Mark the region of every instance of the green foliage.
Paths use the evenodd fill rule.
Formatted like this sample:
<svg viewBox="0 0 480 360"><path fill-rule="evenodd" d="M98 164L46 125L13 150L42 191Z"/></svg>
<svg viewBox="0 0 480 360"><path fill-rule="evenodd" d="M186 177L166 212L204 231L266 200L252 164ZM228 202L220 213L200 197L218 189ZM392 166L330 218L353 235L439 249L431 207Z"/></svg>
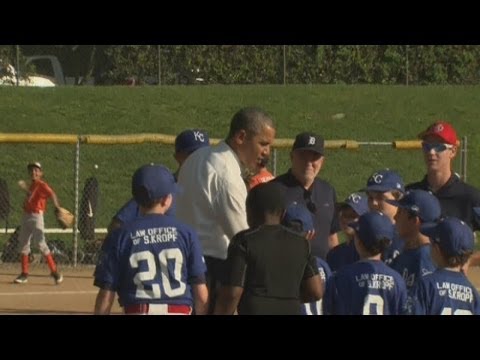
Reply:
<svg viewBox="0 0 480 360"><path fill-rule="evenodd" d="M448 46L409 46L410 78L412 83L423 85L428 84L474 84L478 83L480 72L478 61L480 54L480 47L469 45L452 45Z"/></svg>
<svg viewBox="0 0 480 360"><path fill-rule="evenodd" d="M165 84L190 84L195 82L195 78L201 77L206 82L212 84L244 84L267 83L278 84L281 80L281 71L280 67L283 54L282 46L245 46L217 45L211 46L198 45L194 46L161 46L162 68L162 78Z"/></svg>
<svg viewBox="0 0 480 360"><path fill-rule="evenodd" d="M16 45L0 45L0 63L9 64L15 68L17 66L16 61L17 63L17 52ZM25 61L25 57L19 48L18 56L19 55L18 59L22 68L21 75L22 76L28 75L32 71L32 67L25 67L24 65Z"/></svg>
<svg viewBox="0 0 480 360"><path fill-rule="evenodd" d="M106 56L111 59L111 64L112 66L105 76L113 81L113 83L122 83L130 77L134 77L140 79L144 78L145 76L154 72L156 68L156 58L155 47L150 45L143 45L139 46L135 45L127 45L123 46L110 46L105 49Z"/></svg>
<svg viewBox="0 0 480 360"><path fill-rule="evenodd" d="M14 46L10 45L0 45L0 61L8 63L13 63L13 62L15 58L15 50Z"/></svg>
<svg viewBox="0 0 480 360"><path fill-rule="evenodd" d="M264 46L242 45L49 45L26 45L21 47L25 55L42 54L56 55L63 64L66 76L84 77L95 76L97 84L125 84L127 78L135 78L139 84L158 82L160 67L162 84L283 84L284 76L287 84L405 84L408 76L409 84L423 85L434 84L477 84L480 76L480 45L443 45L439 46L417 45L412 46L398 45L288 45ZM9 57L13 46L0 46L0 58L5 51ZM202 77L202 82L195 80Z"/></svg>

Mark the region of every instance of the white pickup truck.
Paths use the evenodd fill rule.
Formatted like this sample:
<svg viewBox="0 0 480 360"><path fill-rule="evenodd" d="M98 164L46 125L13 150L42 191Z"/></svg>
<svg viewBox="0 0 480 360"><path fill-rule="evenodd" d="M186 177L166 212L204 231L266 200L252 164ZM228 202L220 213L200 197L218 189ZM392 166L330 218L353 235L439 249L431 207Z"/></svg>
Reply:
<svg viewBox="0 0 480 360"><path fill-rule="evenodd" d="M33 64L37 73L27 76L22 76L18 77L18 84L17 81L17 73L14 67L10 64L5 64L0 61L0 85L47 87L53 87L67 84L66 83L62 67L57 57L46 55L41 55L35 56L26 57L26 65Z"/></svg>

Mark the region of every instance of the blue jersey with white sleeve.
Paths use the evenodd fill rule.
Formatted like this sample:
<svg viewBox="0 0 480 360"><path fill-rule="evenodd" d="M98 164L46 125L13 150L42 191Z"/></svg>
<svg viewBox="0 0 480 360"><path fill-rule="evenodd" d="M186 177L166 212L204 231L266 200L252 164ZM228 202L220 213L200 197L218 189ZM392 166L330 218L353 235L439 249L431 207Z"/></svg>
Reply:
<svg viewBox="0 0 480 360"><path fill-rule="evenodd" d="M303 304L302 313L304 315L323 315L322 302L321 298L319 301L308 303ZM325 285L332 274L332 272L328 264L322 259L318 257L315 257L320 276Z"/></svg>
<svg viewBox="0 0 480 360"><path fill-rule="evenodd" d="M188 226L181 223L173 217L157 214L148 214L113 231L107 238L102 247L102 252L95 270L95 286L117 292L121 306L139 304L169 304L193 306L191 284L205 283L205 277L206 267L203 259L201 246L196 232Z"/></svg>
<svg viewBox="0 0 480 360"><path fill-rule="evenodd" d="M351 264L359 260L359 255L353 241L343 243L338 245L332 249L327 253L326 259L328 264L333 273L334 272L338 271L347 265Z"/></svg>
<svg viewBox="0 0 480 360"><path fill-rule="evenodd" d="M132 197L128 202L123 205L119 211L115 214L114 218L123 223L124 224L128 223L140 217L140 209L138 205Z"/></svg>
<svg viewBox="0 0 480 360"><path fill-rule="evenodd" d="M131 222L141 216L139 207L136 201L132 197L128 202L123 205L119 211L115 214L114 218L123 223L124 224ZM169 216L175 216L176 204L175 200L176 196L173 196L172 204L165 214Z"/></svg>
<svg viewBox="0 0 480 360"><path fill-rule="evenodd" d="M408 290L409 290L413 287L420 277L434 272L436 269L431 257L431 244L426 244L414 249L404 250L399 256L395 258L390 266L393 269L400 273L404 279Z"/></svg>
<svg viewBox="0 0 480 360"><path fill-rule="evenodd" d="M324 314L329 315L395 315L403 313L407 297L407 292L404 280L398 273L379 260L361 260L353 264L347 266L332 276L328 282L323 301Z"/></svg>
<svg viewBox="0 0 480 360"><path fill-rule="evenodd" d="M442 268L437 270L433 273L420 278L417 283L412 289L407 302L407 314L416 315L480 315L480 298L478 292L463 273Z"/></svg>

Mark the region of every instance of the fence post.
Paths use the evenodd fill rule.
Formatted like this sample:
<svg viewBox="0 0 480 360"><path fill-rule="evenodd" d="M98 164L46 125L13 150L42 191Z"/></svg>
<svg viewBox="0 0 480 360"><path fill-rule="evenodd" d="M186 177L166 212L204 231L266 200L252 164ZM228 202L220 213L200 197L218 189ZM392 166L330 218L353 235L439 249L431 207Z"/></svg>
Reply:
<svg viewBox="0 0 480 360"><path fill-rule="evenodd" d="M158 85L161 86L161 46L159 45L157 45L158 49Z"/></svg>
<svg viewBox="0 0 480 360"><path fill-rule="evenodd" d="M75 267L77 266L78 248L78 232L79 210L79 177L80 155L80 137L79 135L76 145L74 168L74 209L75 219L73 229L73 266Z"/></svg>

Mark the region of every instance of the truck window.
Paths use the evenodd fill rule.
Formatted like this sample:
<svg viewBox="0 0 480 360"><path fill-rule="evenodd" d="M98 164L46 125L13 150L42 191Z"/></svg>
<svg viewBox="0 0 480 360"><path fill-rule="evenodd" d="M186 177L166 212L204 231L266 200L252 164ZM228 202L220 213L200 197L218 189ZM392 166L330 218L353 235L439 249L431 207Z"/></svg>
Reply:
<svg viewBox="0 0 480 360"><path fill-rule="evenodd" d="M50 60L51 59L36 59L32 61L31 62L34 67L34 70L36 74L50 77L51 78L55 78L55 75L52 64Z"/></svg>

